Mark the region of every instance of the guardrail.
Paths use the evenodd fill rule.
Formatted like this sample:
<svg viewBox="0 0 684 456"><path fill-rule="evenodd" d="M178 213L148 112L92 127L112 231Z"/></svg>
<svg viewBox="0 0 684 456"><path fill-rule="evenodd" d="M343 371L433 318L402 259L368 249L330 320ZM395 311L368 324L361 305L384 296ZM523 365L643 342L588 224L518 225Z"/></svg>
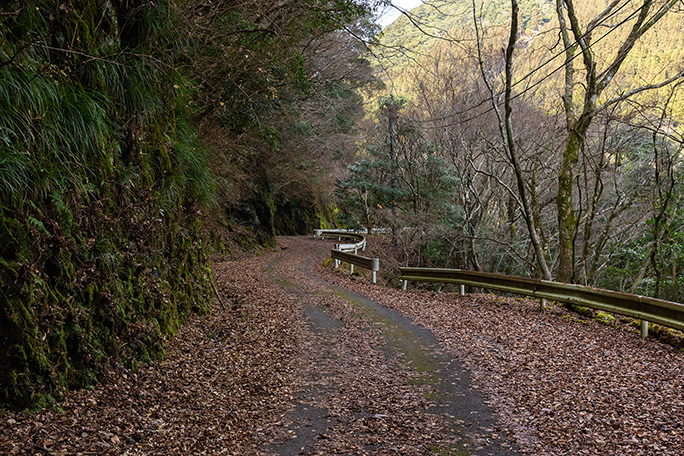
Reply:
<svg viewBox="0 0 684 456"><path fill-rule="evenodd" d="M335 249L331 249L331 256L335 261L335 268L338 268L341 260L350 264L350 274L353 274L355 265L362 268L370 270L372 273L372 282L376 284L376 274L379 269L379 259L374 259L339 250Z"/></svg>
<svg viewBox="0 0 684 456"><path fill-rule="evenodd" d="M363 230L341 229L317 229L315 230L314 231L314 237L320 237L323 232L330 233L341 233L339 234L352 233L356 234L359 233L367 233L367 230Z"/></svg>
<svg viewBox="0 0 684 456"><path fill-rule="evenodd" d="M331 256L335 261L335 269L339 267L341 261L347 262L350 266L350 274L354 273L354 265L372 271L372 282L376 284L377 274L379 270L379 259L368 258L357 254L359 249L365 252L366 243L366 239L364 235L359 233L347 230L315 230L314 235L315 238L336 237L340 240L347 238L355 240L358 242L343 244L336 244L334 249L331 250Z"/></svg>
<svg viewBox="0 0 684 456"><path fill-rule="evenodd" d="M340 241L344 238L348 238L356 240L358 241L356 243L336 244L335 248L338 250L357 253L358 249L365 251L366 243L366 239L364 235L359 233L344 231L346 230L315 230L314 237L318 238L331 237L337 237Z"/></svg>
<svg viewBox="0 0 684 456"><path fill-rule="evenodd" d="M454 283L461 284L461 294L465 285L472 286L530 296L546 300L552 300L591 308L633 317L642 320L641 331L642 337L648 336L648 321L672 328L684 331L684 305L679 303L602 289L535 279L455 269L421 268L400 268L400 279L405 290L407 281Z"/></svg>
<svg viewBox="0 0 684 456"><path fill-rule="evenodd" d="M352 229L318 229L314 230L314 236L318 237L322 231L340 233L355 233L368 234L368 230L364 228L365 229L360 229L356 230ZM376 234L380 233L382 234L391 232L391 228L371 228L371 234ZM413 229L411 228L402 228L402 230L409 229Z"/></svg>
<svg viewBox="0 0 684 456"><path fill-rule="evenodd" d="M343 229L330 229L326 230L320 229L316 229L314 232L314 237L349 237L358 239L365 238L364 235L367 230L359 231Z"/></svg>

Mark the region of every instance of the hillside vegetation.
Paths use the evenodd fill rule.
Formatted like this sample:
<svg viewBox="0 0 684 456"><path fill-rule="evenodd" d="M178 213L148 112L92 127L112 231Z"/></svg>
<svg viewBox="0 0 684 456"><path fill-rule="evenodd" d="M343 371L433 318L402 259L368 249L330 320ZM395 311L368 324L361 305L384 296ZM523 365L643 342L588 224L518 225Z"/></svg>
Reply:
<svg viewBox="0 0 684 456"><path fill-rule="evenodd" d="M339 223L352 227L395 226L396 238L386 240L397 264L457 267L587 284L684 301L684 195L682 191L684 139L682 128L684 64L681 0L570 1L430 1L377 35L378 27L369 22L373 2L350 0L241 1L237 0L85 1L35 0L4 2L0 12L0 403L11 408L38 408L57 403L70 389L92 386L114 363L130 368L162 358L165 344L192 313L211 313L214 290L209 256L238 246L274 248L276 234L301 234Z"/></svg>
<svg viewBox="0 0 684 456"><path fill-rule="evenodd" d="M392 89L410 98L415 96L411 81L417 77L416 72L432 73L437 65L450 65L445 60L446 55L456 63L462 64L476 56L475 34L473 22L476 17L486 37L484 47L499 53L504 45L510 21L510 0L476 1L474 12L471 0L432 0L416 7L383 30L376 51L379 57L380 75ZM529 94L547 109L554 109L556 98L548 96L549 91L558 91L558 70L562 63L557 57L549 62L551 57L560 55L562 50L558 34L558 21L553 0L525 0L518 2L520 10L518 51L514 72L518 92L531 85L538 86ZM684 61L684 32L681 27L684 12L675 11L666 16L639 42L622 67L615 86L624 91L674 75L672 63ZM632 17L642 2L636 1L621 2L604 26L609 33L594 42L592 48L601 61L606 61L616 52L615 43L623 41L629 31L628 27L617 26ZM609 1L574 1L576 14L584 24L606 7ZM684 99L680 96L670 104L680 121L684 115ZM549 78L548 74L554 71L557 76Z"/></svg>
<svg viewBox="0 0 684 456"><path fill-rule="evenodd" d="M226 246L224 233L232 231L238 243L273 245L276 233L303 233L329 219L328 199L316 188L336 165L330 155L343 156L354 133L354 113L360 109L354 88L371 82L368 67L345 35L336 32L343 26L363 31L366 8L346 0L293 2L279 6L262 0L245 4L235 1L35 1L4 2L0 10L0 402L17 408L51 405L71 389L92 385L112 362L130 367L162 357L165 342L193 312L210 312L212 299L209 254Z"/></svg>
<svg viewBox="0 0 684 456"><path fill-rule="evenodd" d="M490 271L585 284L684 301L684 284L679 273L684 268L682 194L684 45L682 2L641 0L607 1L432 1L413 9L384 30L372 50L377 59L375 69L388 89L376 92L379 101L372 114L375 129L369 132L366 148L336 187L344 219L363 225L398 225L398 229L399 262Z"/></svg>

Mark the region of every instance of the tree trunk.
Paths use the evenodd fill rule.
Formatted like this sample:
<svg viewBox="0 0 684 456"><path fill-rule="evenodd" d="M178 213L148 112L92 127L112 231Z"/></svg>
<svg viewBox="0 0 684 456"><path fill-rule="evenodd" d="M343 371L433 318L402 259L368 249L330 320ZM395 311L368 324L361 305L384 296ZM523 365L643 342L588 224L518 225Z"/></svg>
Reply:
<svg viewBox="0 0 684 456"><path fill-rule="evenodd" d="M394 147L394 119L395 115L394 111L390 111L389 116L389 143L391 167L391 186L392 200L390 204L391 206L392 224L391 228L392 236L392 244L394 247L398 246L397 223L396 196L396 155Z"/></svg>
<svg viewBox="0 0 684 456"><path fill-rule="evenodd" d="M493 89L485 71L480 46L480 39L475 12L475 5L473 1L473 12L475 21L476 35L478 43L478 55L480 67L484 81L490 93L492 105L499 121L499 127L514 174L517 186L523 216L535 254L538 266L543 279L550 280L551 275L534 222L528 199L525 178L518 159L515 144L511 117L512 111L512 76L513 56L517 40L519 8L517 0L511 0L511 24L509 38L505 53L505 79L504 102L504 114L502 115Z"/></svg>
<svg viewBox="0 0 684 456"><path fill-rule="evenodd" d="M565 83L563 101L567 124L567 136L558 177L558 189L557 200L559 243L559 265L557 273L557 280L563 282L572 282L574 277L576 218L573 202L573 174L584 139L597 111L597 102L598 98L614 77L638 40L680 0L669 0L660 6L657 12L649 18L649 12L654 0L644 0L629 34L619 47L615 57L599 75L597 71L597 65L591 46L592 31L603 23L604 19L615 10L620 2L616 0L611 1L603 11L586 25L585 31L581 29L580 20L575 12L573 0L556 0L556 8L560 29L560 34L565 50ZM578 47L581 53L584 73L582 115L575 121L575 113L580 111L575 100L575 89L577 84L573 63ZM663 85L655 84L634 90L603 103L599 109L604 109L639 92ZM668 84L684 76L683 72L661 84ZM570 31L574 39L570 38Z"/></svg>
<svg viewBox="0 0 684 456"><path fill-rule="evenodd" d="M574 245L576 220L573 202L573 181L574 167L577 163L582 142L581 136L576 131L570 131L564 150L558 177L558 191L556 199L558 215L559 249L559 264L557 272L557 281L571 283L574 275Z"/></svg>

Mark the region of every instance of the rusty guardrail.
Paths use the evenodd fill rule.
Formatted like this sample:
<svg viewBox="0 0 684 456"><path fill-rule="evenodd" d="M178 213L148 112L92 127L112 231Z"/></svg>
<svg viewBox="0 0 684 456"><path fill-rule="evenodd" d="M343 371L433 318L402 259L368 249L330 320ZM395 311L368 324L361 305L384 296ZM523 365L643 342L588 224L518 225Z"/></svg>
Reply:
<svg viewBox="0 0 684 456"><path fill-rule="evenodd" d="M684 331L684 304L648 297L577 285L534 279L480 272L452 269L424 268L400 268L404 290L408 281L456 283L461 285L461 295L466 285L530 296L545 300L552 300L591 308L636 318L642 321L642 338L648 335L648 321L672 328Z"/></svg>
<svg viewBox="0 0 684 456"><path fill-rule="evenodd" d="M335 249L331 249L331 256L335 261L335 268L339 268L340 260L350 264L350 274L353 274L355 265L368 270L372 271L372 282L376 284L376 274L379 269L379 259L366 257Z"/></svg>

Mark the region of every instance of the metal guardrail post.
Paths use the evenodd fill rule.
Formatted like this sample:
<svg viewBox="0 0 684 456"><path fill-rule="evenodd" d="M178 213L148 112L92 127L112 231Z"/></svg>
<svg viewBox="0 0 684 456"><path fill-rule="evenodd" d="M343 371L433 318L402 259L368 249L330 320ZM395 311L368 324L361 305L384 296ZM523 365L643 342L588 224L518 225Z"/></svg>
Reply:
<svg viewBox="0 0 684 456"><path fill-rule="evenodd" d="M641 337L645 339L646 338L648 337L649 327L649 322L645 320L642 319L641 322Z"/></svg>
<svg viewBox="0 0 684 456"><path fill-rule="evenodd" d="M343 261L350 265L350 274L354 274L354 267L357 266L371 271L373 284L377 282L377 271L379 271L379 259L369 258L352 253L343 251L338 249L331 249L331 257L336 261L336 265Z"/></svg>

